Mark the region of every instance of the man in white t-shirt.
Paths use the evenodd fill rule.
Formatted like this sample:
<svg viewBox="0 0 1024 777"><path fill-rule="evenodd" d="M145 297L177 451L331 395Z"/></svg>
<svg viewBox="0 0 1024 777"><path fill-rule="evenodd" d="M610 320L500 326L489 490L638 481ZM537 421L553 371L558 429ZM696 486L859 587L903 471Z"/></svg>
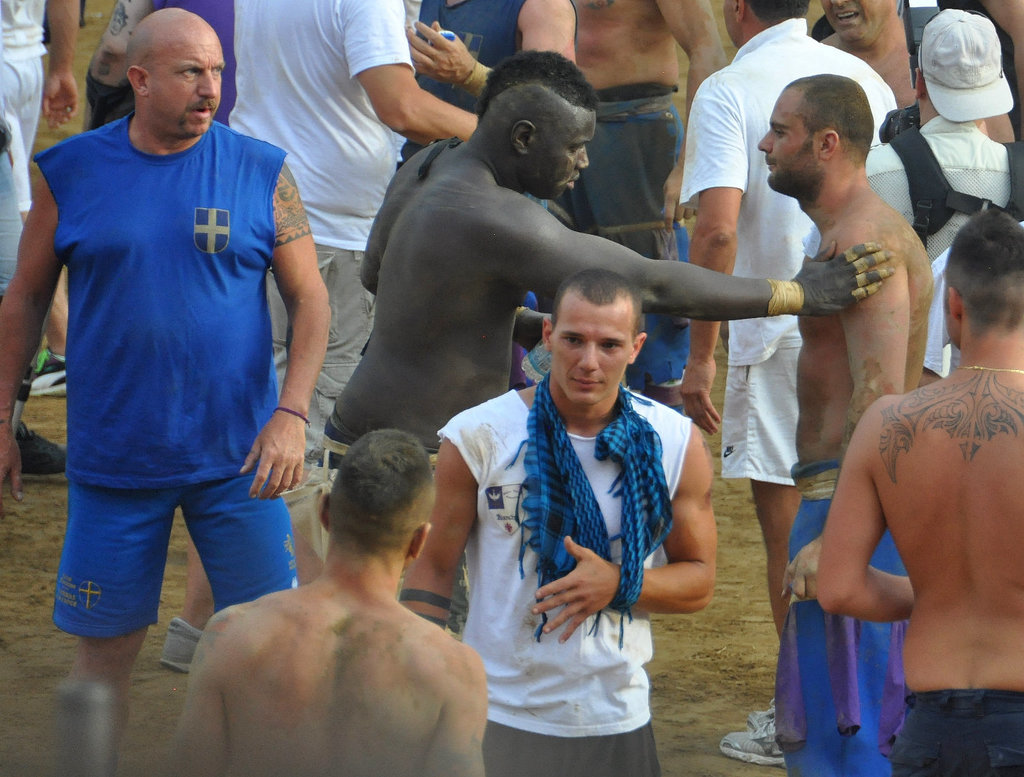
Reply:
<svg viewBox="0 0 1024 777"><path fill-rule="evenodd" d="M798 269L804 257L802 241L812 225L794 200L769 190L768 172L757 144L768 130L772 107L785 86L797 78L829 72L854 78L865 90L877 126L896 105L891 89L865 62L833 47L821 44L806 36L807 0L738 0L725 6L725 26L738 50L732 64L706 78L694 97L689 116L681 201L697 206L697 219L690 246L690 263L745 277L759 277ZM796 361L801 345L795 316L732 322L728 331L729 370L722 416L711 403L710 392L716 369L714 354L719 322L691 321L691 350L681 389L687 414L706 432L713 435L722 423L722 476L729 478L750 478L756 512L766 547L768 592L776 631L781 632L787 605L781 595L790 528L800 502L789 472L796 459ZM767 748L754 754L780 765L781 754L774 745L774 729L759 732ZM737 748L722 746L734 756Z"/></svg>
<svg viewBox="0 0 1024 777"><path fill-rule="evenodd" d="M591 269L572 275L557 291L552 318L544 323L544 343L551 353L551 373L536 387L508 393L458 414L443 428L436 472L437 500L431 519L433 528L421 557L407 572L400 598L429 620L445 625L456 566L464 548L469 561L470 607L463 640L483 657L490 700L483 755L488 777L530 774L660 776L650 719L648 678L642 666L653 656L649 612L683 613L698 611L710 601L715 573L716 531L710 497L712 470L709 449L689 420L620 386L627 365L635 360L647 336L640 331L640 290L612 271Z"/></svg>
<svg viewBox="0 0 1024 777"><path fill-rule="evenodd" d="M4 296L14 273L23 217L31 206L29 166L41 105L52 127L62 124L72 117L77 107L77 92L71 67L77 30L78 10L77 0L4 0L1 4L3 33L0 43L0 111L7 136L0 161L0 301ZM23 402L19 400L15 406L14 420L23 473L41 475L63 473L65 466L65 448L48 440L27 428L20 419ZM47 53L42 41L42 21L45 8L51 13L51 45L48 76L44 78L41 56Z"/></svg>
<svg viewBox="0 0 1024 777"><path fill-rule="evenodd" d="M0 5L3 25L4 113L13 133L11 149L19 211L26 214L31 206L29 165L41 108L51 127L59 126L74 116L77 110L78 92L72 68L79 17L78 0L4 0ZM42 59L48 52L42 41L44 11L49 13L50 43L48 71L44 79Z"/></svg>
<svg viewBox="0 0 1024 777"><path fill-rule="evenodd" d="M233 128L286 149L306 207L332 309L331 331L327 354L310 409L307 462L316 462L322 454L322 432L334 401L354 370L372 327L374 298L360 283L360 267L371 225L395 168L392 130L423 143L439 138L468 137L476 126L476 117L426 94L416 83L405 33L405 8L401 0L306 0L299 4L285 0L248 0L235 4L235 27L237 100L230 119ZM287 357L288 336L282 300L270 289L276 356L279 366ZM309 510L292 509L299 530L316 538L315 499L309 499Z"/></svg>

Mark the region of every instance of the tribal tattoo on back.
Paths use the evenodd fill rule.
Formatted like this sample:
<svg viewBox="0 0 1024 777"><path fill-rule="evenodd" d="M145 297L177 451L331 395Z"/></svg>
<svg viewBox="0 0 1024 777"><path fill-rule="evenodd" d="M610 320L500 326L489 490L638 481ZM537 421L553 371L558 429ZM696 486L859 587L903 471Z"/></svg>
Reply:
<svg viewBox="0 0 1024 777"><path fill-rule="evenodd" d="M919 434L931 430L944 430L952 440L956 440L965 461L971 461L982 445L1000 434L1019 436L1024 428L1024 392L1008 386L995 374L980 373L953 384L935 384L912 393L882 411L883 422L879 450L889 478L895 485L897 459L901 453L909 452Z"/></svg>

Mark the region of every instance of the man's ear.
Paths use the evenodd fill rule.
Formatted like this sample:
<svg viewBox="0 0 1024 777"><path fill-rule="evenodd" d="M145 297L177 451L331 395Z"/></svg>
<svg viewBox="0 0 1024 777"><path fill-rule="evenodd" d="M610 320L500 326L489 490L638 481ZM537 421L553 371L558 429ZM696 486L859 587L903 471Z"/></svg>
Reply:
<svg viewBox="0 0 1024 777"><path fill-rule="evenodd" d="M547 350L551 350L550 342L553 330L553 324L550 316L543 318L542 325L542 341L547 349Z"/></svg>
<svg viewBox="0 0 1024 777"><path fill-rule="evenodd" d="M946 309L951 318L958 322L962 322L964 314L964 305L962 296L956 288L949 286L947 288Z"/></svg>
<svg viewBox="0 0 1024 777"><path fill-rule="evenodd" d="M922 72L920 68L916 68L915 91L915 98L918 102L923 98L927 98L928 95L926 83Z"/></svg>
<svg viewBox="0 0 1024 777"><path fill-rule="evenodd" d="M633 348L631 356L628 363L630 364L634 364L639 355L643 345L647 338L647 332L640 332L633 338Z"/></svg>
<svg viewBox="0 0 1024 777"><path fill-rule="evenodd" d="M945 303L945 315L946 327L951 341L956 347L961 347L964 319L964 309L963 298L956 288L948 285Z"/></svg>
<svg viewBox="0 0 1024 777"><path fill-rule="evenodd" d="M536 131L536 127L531 121L523 119L516 122L513 126L511 132L511 143L514 150L517 154L522 155L528 152L529 147Z"/></svg>
<svg viewBox="0 0 1024 777"><path fill-rule="evenodd" d="M431 528L430 522L425 522L417 527L412 534L406 554L406 564L416 559L422 551Z"/></svg>
<svg viewBox="0 0 1024 777"><path fill-rule="evenodd" d="M127 69L127 76L133 90L138 95L147 96L149 91L148 78L148 73L142 66L134 65Z"/></svg>
<svg viewBox="0 0 1024 777"><path fill-rule="evenodd" d="M836 153L841 145L841 141L837 132L830 127L819 132L815 141L817 146L818 155L821 159L826 160L832 158Z"/></svg>

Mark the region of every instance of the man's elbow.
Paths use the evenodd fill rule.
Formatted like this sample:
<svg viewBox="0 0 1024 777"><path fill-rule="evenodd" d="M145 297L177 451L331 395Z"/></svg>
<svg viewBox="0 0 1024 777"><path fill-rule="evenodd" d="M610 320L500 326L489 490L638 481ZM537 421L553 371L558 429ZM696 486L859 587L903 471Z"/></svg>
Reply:
<svg viewBox="0 0 1024 777"><path fill-rule="evenodd" d="M415 134L417 130L415 112L411 110L407 102L397 100L373 106L378 119L393 131L404 136Z"/></svg>
<svg viewBox="0 0 1024 777"><path fill-rule="evenodd" d="M690 262L702 266L721 271L725 270L728 265L723 263L721 256L734 256L738 241L736 227L720 224L700 225L700 211L698 211L698 222L693 234L689 255Z"/></svg>
<svg viewBox="0 0 1024 777"><path fill-rule="evenodd" d="M692 613L698 612L706 608L711 602L713 598L713 582L707 588L701 595L691 601L690 608L686 611Z"/></svg>
<svg viewBox="0 0 1024 777"><path fill-rule="evenodd" d="M683 614L695 613L707 607L713 599L715 580L715 571L714 566L709 566L701 578L691 587L679 612Z"/></svg>
<svg viewBox="0 0 1024 777"><path fill-rule="evenodd" d="M819 604L825 611L834 614L851 614L855 609L855 602L857 591L856 587L848 584L824 567L819 567L817 583L817 596Z"/></svg>
<svg viewBox="0 0 1024 777"><path fill-rule="evenodd" d="M429 96L417 86L401 94L396 92L388 99L375 101L373 107L378 119L393 131L418 143L425 144L436 139L434 129L426 117L424 99Z"/></svg>

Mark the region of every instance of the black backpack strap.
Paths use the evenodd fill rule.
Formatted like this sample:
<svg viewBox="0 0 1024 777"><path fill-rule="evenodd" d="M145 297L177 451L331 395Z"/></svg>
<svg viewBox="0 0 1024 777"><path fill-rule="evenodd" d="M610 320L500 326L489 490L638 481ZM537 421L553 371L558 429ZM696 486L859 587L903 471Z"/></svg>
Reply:
<svg viewBox="0 0 1024 777"><path fill-rule="evenodd" d="M908 181L913 211L913 227L923 242L927 246L927 236L933 234L946 224L955 211L947 203L947 196L952 189L932 151L917 128L908 128L893 137L889 144L901 159Z"/></svg>
<svg viewBox="0 0 1024 777"><path fill-rule="evenodd" d="M1010 197L1005 209L1008 213L1019 221L1024 221L1024 142L1019 141L1004 144L1007 149L1010 175Z"/></svg>

